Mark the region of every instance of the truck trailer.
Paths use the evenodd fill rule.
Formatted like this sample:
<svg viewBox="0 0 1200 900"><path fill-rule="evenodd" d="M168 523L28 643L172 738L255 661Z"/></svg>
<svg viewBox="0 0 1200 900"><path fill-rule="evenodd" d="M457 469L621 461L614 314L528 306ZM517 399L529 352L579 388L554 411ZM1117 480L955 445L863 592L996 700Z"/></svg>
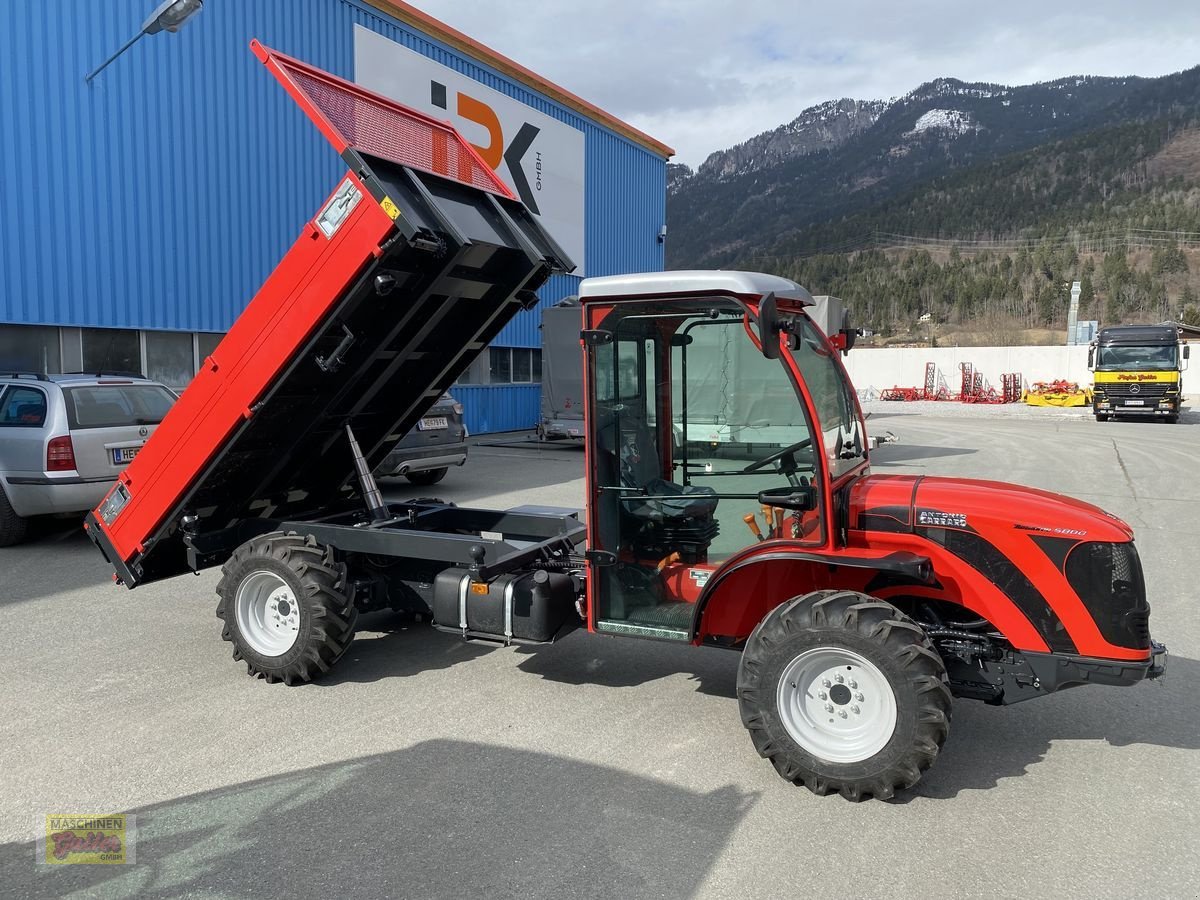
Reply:
<svg viewBox="0 0 1200 900"><path fill-rule="evenodd" d="M658 272L583 279L579 288L587 499L583 512L529 507L501 510L461 508L435 500L386 503L372 479L372 468L513 315L534 305L536 288L571 262L469 145L448 126L255 43L252 49L343 157L348 171L111 492L86 520L87 531L127 588L220 565L217 605L223 637L250 674L292 686L322 677L343 658L361 611L404 609L465 640L546 645L578 627L609 640L645 639L739 653L738 705L753 746L787 782L854 800L889 797L917 783L948 739L954 697L1008 705L1081 684L1128 685L1163 675L1166 649L1151 639L1143 575L1129 526L1094 505L1012 484L928 476L872 474L866 425L834 341L812 323L812 295L789 279L753 272ZM723 387L698 357L715 344L732 346L726 384L753 384L772 398L771 432L749 460L708 453L672 439Z"/></svg>

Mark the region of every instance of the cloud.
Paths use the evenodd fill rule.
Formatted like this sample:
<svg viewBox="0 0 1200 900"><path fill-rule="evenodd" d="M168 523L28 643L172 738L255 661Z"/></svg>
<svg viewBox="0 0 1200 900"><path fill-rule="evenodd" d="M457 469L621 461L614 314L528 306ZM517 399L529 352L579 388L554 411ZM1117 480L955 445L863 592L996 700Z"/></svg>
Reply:
<svg viewBox="0 0 1200 900"><path fill-rule="evenodd" d="M914 0L905 3L850 0L840 3L691 0L611 0L592 4L554 0L534 4L505 0L464 4L457 0L416 0L425 11L678 149L677 160L695 166L709 154L790 120L808 106L832 98L884 99L902 94L939 75L1017 85L1074 74L1159 75L1200 64L1200 5L1168 0L1064 2L1013 0L1000 4Z"/></svg>

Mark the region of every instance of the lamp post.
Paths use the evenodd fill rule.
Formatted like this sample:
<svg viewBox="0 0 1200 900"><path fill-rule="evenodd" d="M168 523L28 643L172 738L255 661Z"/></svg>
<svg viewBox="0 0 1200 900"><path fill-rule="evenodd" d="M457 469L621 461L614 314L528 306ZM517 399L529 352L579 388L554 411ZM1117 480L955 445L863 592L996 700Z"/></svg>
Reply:
<svg viewBox="0 0 1200 900"><path fill-rule="evenodd" d="M140 31L136 34L97 68L85 76L85 82L90 84L97 75L145 35L163 32L175 33L190 19L203 8L203 0L163 0L144 22Z"/></svg>

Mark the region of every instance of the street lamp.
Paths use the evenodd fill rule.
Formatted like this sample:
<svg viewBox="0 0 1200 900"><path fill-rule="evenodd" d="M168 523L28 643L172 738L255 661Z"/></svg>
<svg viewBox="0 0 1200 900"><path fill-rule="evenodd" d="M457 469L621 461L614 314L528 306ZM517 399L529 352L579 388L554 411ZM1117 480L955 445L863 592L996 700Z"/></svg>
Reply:
<svg viewBox="0 0 1200 900"><path fill-rule="evenodd" d="M164 31L175 33L191 18L200 11L203 5L203 0L163 0L144 22L140 31L129 40L102 64L85 77L85 82L89 84L99 73L145 35L158 33Z"/></svg>

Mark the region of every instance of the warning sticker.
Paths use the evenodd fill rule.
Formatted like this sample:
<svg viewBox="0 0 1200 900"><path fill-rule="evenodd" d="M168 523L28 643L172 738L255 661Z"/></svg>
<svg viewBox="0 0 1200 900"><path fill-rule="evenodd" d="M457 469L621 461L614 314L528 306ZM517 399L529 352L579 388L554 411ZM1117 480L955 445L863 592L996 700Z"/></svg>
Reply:
<svg viewBox="0 0 1200 900"><path fill-rule="evenodd" d="M711 570L694 568L689 570L689 576L698 586L703 587L707 582L711 574Z"/></svg>
<svg viewBox="0 0 1200 900"><path fill-rule="evenodd" d="M385 196L381 202L381 207L390 218L394 221L400 216L400 210L397 205L393 202L389 196Z"/></svg>

